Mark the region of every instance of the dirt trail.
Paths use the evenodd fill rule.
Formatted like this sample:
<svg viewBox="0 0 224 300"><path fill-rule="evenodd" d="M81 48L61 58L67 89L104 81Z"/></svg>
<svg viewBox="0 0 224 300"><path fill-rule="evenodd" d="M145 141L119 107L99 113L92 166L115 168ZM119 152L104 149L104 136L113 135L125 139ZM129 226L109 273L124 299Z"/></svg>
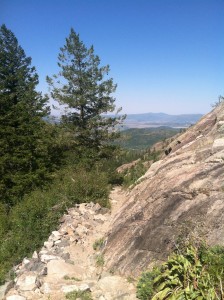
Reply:
<svg viewBox="0 0 224 300"><path fill-rule="evenodd" d="M106 211L96 204L81 204L69 209L68 214L63 216L65 220L57 231L53 231L53 243L51 235L45 245L38 254L39 260L38 265L42 262L44 257L46 261L44 265L47 271L44 276L34 271L28 272L26 266L22 264L15 288L9 291L8 296L16 295L23 298L17 298L24 300L35 300L39 299L46 300L61 300L66 299L65 294L71 290L87 288L87 290L91 290L92 299L97 300L114 300L118 299L123 300L136 300L135 291L135 286L124 278L111 274L110 270L106 270L104 266L104 258L102 252L102 247L94 250L93 246L95 242L104 239L113 221L120 209L127 199L127 192L120 187L114 187L110 194L111 212L102 213ZM35 276L39 284L38 288L26 284ZM34 267L36 262L31 262L31 267ZM100 259L99 263L96 262Z"/></svg>

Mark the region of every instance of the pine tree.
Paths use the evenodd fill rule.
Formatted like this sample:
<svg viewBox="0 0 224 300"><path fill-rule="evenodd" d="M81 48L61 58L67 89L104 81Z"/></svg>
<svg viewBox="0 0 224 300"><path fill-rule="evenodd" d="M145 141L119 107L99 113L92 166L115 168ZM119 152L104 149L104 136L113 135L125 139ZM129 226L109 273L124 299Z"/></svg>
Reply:
<svg viewBox="0 0 224 300"><path fill-rule="evenodd" d="M115 128L124 118L115 115L115 117L105 116L109 112L114 112L115 108L115 99L110 95L115 92L116 88L112 78L106 78L104 81L104 77L108 75L109 69L109 65L100 67L100 60L98 56L94 54L94 49L92 45L88 50L77 34L72 28L70 34L66 41L65 46L60 49L58 66L60 67L60 72L52 78L47 77L48 82L52 88L51 94L52 98L60 103L65 105L69 108L69 112L62 116L62 120L72 131L76 149L94 149L100 154L107 142L114 139L117 134Z"/></svg>
<svg viewBox="0 0 224 300"><path fill-rule="evenodd" d="M14 205L22 196L33 188L41 184L46 178L49 172L53 168L52 151L50 143L51 140L49 136L52 131L50 126L43 121L43 117L48 115L49 110L46 105L48 98L43 96L35 90L38 83L38 76L34 67L31 67L31 58L26 56L24 51L19 44L14 34L3 24L0 28L0 201L10 206Z"/></svg>

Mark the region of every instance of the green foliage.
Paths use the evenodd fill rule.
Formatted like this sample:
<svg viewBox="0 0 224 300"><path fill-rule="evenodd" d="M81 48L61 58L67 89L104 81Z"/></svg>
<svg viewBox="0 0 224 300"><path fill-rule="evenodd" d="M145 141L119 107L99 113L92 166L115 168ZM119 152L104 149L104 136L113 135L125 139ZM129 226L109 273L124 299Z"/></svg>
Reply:
<svg viewBox="0 0 224 300"><path fill-rule="evenodd" d="M180 130L175 128L163 127L158 127L154 128L132 128L122 131L121 130L121 135L120 137L115 143L123 148L129 149L136 150L146 149L153 146L153 144L173 136L180 132Z"/></svg>
<svg viewBox="0 0 224 300"><path fill-rule="evenodd" d="M26 56L24 51L19 44L14 34L3 25L0 28L0 108L0 201L8 205L8 209L19 201L27 193L33 189L41 185L46 181L50 179L51 172L54 171L60 160L60 154L57 153L57 147L54 141L56 134L54 127L44 122L42 118L50 112L46 105L48 98L43 96L35 90L38 83L38 76L34 67L31 67L31 58Z"/></svg>
<svg viewBox="0 0 224 300"><path fill-rule="evenodd" d="M66 41L66 44L61 49L58 57L60 70L59 75L54 75L53 78L46 77L48 82L52 88L51 96L55 100L62 104L65 104L71 111L62 117L63 124L73 132L73 137L75 148L82 152L85 147L97 149L96 154L100 154L105 143L114 139L117 135L115 127L124 118L116 116L114 117L104 115L115 110L115 99L110 95L115 92L116 88L112 78L107 78L109 70L109 65L100 67L100 60L98 56L94 54L94 50L93 45L88 49L80 39L78 34L72 29Z"/></svg>
<svg viewBox="0 0 224 300"><path fill-rule="evenodd" d="M98 267L102 267L103 266L105 262L103 254L100 254L96 256L96 266Z"/></svg>
<svg viewBox="0 0 224 300"><path fill-rule="evenodd" d="M63 278L66 280L72 280L76 281L80 281L82 280L76 277L71 277L67 275L66 274Z"/></svg>
<svg viewBox="0 0 224 300"><path fill-rule="evenodd" d="M101 238L97 240L96 240L93 245L93 248L96 252L96 250L101 250L104 244L104 240L105 239Z"/></svg>
<svg viewBox="0 0 224 300"><path fill-rule="evenodd" d="M59 172L52 183L47 187L33 191L27 195L16 205L10 210L9 215L5 214L5 206L0 203L0 224L4 225L0 229L1 238L0 251L0 283L4 282L6 276L11 267L26 256L32 255L33 251L39 249L52 231L56 228L60 217L65 210L77 203L88 202L97 202L104 206L109 207L108 195L109 193L108 181L106 173L100 172L95 168L91 170L85 170L82 166L77 166L73 168L67 168Z"/></svg>
<svg viewBox="0 0 224 300"><path fill-rule="evenodd" d="M87 291L74 291L66 294L66 299L70 300L74 300L78 299L83 300L92 300L91 292Z"/></svg>
<svg viewBox="0 0 224 300"><path fill-rule="evenodd" d="M138 299L145 300L150 299L152 296L154 292L153 281L159 274L159 272L160 272L158 268L155 268L151 271L143 272L138 282L137 287L137 291L136 295Z"/></svg>
<svg viewBox="0 0 224 300"><path fill-rule="evenodd" d="M223 273L224 265L224 251L222 247L209 248L202 244L199 248L189 245L184 252L172 254L168 259L168 261L160 268L159 273L155 278L153 272L144 273L140 279L137 288L137 294L139 299L145 300L149 299L154 300L187 300L191 299L204 300L208 299L213 300L223 299L224 295L222 289L224 277Z"/></svg>
<svg viewBox="0 0 224 300"><path fill-rule="evenodd" d="M136 183L136 182L140 177L144 175L147 169L144 165L142 161L139 161L137 164L126 170L123 174L124 181L123 183L125 187L127 187L131 186L131 185Z"/></svg>

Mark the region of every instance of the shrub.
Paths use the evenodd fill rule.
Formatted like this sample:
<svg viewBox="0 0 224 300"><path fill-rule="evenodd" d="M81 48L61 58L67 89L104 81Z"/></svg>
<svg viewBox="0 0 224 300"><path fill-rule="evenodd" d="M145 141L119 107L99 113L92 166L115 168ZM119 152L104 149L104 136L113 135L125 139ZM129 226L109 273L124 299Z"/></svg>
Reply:
<svg viewBox="0 0 224 300"><path fill-rule="evenodd" d="M167 262L162 265L158 272L157 277L151 272L147 272L142 275L137 286L137 298L144 300L191 300L195 299L200 300L214 300L223 299L224 295L222 289L224 278L223 274L224 264L224 248L222 247L209 248L204 245L198 248L194 246L189 245L184 252L178 253L174 253L168 258Z"/></svg>
<svg viewBox="0 0 224 300"><path fill-rule="evenodd" d="M93 245L93 248L96 252L96 250L101 250L104 244L104 240L105 239L101 238L97 240L96 240Z"/></svg>
<svg viewBox="0 0 224 300"><path fill-rule="evenodd" d="M151 271L143 272L138 282L137 287L137 294L136 294L138 299L144 300L148 299L152 296L154 291L153 286L153 280L157 277L159 273L159 269L157 268L155 268Z"/></svg>
<svg viewBox="0 0 224 300"><path fill-rule="evenodd" d="M0 250L0 284L4 282L9 271L13 266L17 264L26 256L31 256L34 250L38 250L49 235L57 226L58 220L65 210L77 203L88 202L97 202L102 206L110 207L108 198L109 190L106 173L98 172L97 169L87 170L79 166L79 167L66 169L57 174L52 184L42 190L38 189L25 196L17 205L15 205L7 215L5 207L2 203L0 206L0 234L1 239Z"/></svg>
<svg viewBox="0 0 224 300"><path fill-rule="evenodd" d="M96 256L96 263L97 267L102 267L104 265L105 261L104 260L104 256L101 254L100 254Z"/></svg>
<svg viewBox="0 0 224 300"><path fill-rule="evenodd" d="M92 292L86 291L74 291L66 294L66 299L71 300L81 299L82 300L92 300L91 293Z"/></svg>

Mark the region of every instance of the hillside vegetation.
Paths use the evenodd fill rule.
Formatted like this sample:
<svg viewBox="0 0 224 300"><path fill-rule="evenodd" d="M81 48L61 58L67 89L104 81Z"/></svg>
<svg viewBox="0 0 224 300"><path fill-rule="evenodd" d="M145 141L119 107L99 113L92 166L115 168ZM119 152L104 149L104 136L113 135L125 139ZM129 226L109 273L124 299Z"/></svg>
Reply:
<svg viewBox="0 0 224 300"><path fill-rule="evenodd" d="M122 131L121 134L120 138L115 143L119 145L123 148L132 149L146 149L151 147L156 143L160 141L164 141L180 132L180 129L173 128L169 127L157 127L155 128L133 128Z"/></svg>
<svg viewBox="0 0 224 300"><path fill-rule="evenodd" d="M64 47L59 54L58 58L61 71L55 85L52 79L48 77L48 81L51 87L51 97L70 108L62 118L60 124L49 123L45 121L49 117L48 97L36 91L38 83L38 75L35 69L31 64L31 58L27 57L14 34L3 24L0 29L0 164L0 283L11 276L10 269L24 257L31 255L34 250L39 248L50 233L56 227L60 215L68 208L76 203L93 201L99 203L103 206L109 206L108 198L110 178L117 166L117 161L110 163L117 155L117 148L109 145L119 134L113 129L121 122L123 117L103 117L104 113L115 111L115 99L110 95L117 89L112 78L108 78L109 66L100 66L100 59L94 52L93 46L88 49L80 39L78 34L72 29ZM72 54L75 60L70 60Z"/></svg>
<svg viewBox="0 0 224 300"><path fill-rule="evenodd" d="M115 110L114 99L111 95L116 87L112 79L103 79L109 70L109 66L101 67L99 57L95 55L93 47L87 49L76 33L72 30L59 56L59 64L62 70L56 84L51 78L47 78L51 88L51 97L71 108L62 118L60 123L50 123L46 121L49 117L48 97L36 91L38 76L35 69L31 64L31 58L27 57L14 34L3 24L0 28L0 102L1 106L0 115L0 237L0 284L14 276L12 267L17 264L25 257L31 256L34 250L38 250L49 235L57 226L60 216L70 207L77 203L86 202L98 202L101 206L110 207L108 197L111 184L121 184L126 180L127 185L131 184L136 176L123 173L118 174L116 170L121 164L128 163L140 157L144 158L147 152L123 150L112 142L120 135L115 129L124 117L103 117L105 113ZM70 62L70 55L74 55L74 61ZM152 155L149 159L154 159L156 155Z"/></svg>

